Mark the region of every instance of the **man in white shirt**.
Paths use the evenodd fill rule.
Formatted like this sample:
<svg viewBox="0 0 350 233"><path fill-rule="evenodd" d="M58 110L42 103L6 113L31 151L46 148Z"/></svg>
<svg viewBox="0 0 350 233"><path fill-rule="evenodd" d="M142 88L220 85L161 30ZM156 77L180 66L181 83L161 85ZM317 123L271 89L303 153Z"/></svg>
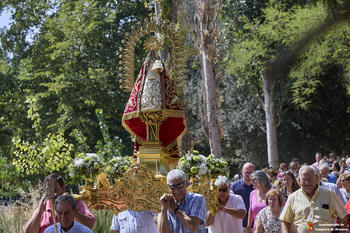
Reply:
<svg viewBox="0 0 350 233"><path fill-rule="evenodd" d="M62 233L93 233L92 230L85 226L74 220L75 216L77 213L77 203L74 198L70 195L68 194L67 194L59 196L55 201L55 204L54 209L58 220L57 227L57 232ZM55 227L56 226L52 225L45 229L44 233L55 233Z"/></svg>
<svg viewBox="0 0 350 233"><path fill-rule="evenodd" d="M115 214L112 221L111 230L115 233L146 233L144 232L151 233L157 233L156 225L155 224L154 217L156 214L152 211L151 210L139 212L130 210L126 210L126 211L119 213L116 217Z"/></svg>
<svg viewBox="0 0 350 233"><path fill-rule="evenodd" d="M244 202L242 197L236 194L230 193L230 184L228 178L224 176L219 176L214 184L219 188L219 193L218 197L219 207L220 211L214 216L210 211L207 212L206 219L206 226L209 226L209 233L219 233L223 232L242 233L243 231L243 220L246 214L246 210Z"/></svg>

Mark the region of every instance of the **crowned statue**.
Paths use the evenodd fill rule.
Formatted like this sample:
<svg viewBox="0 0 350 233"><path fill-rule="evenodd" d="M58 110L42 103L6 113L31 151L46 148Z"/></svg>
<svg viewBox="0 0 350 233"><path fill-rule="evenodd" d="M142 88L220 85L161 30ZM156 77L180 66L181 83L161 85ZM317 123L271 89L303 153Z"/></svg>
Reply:
<svg viewBox="0 0 350 233"><path fill-rule="evenodd" d="M186 124L182 104L177 94L173 81L167 75L161 59L156 50L151 50L147 56L144 62L137 78L134 84L122 118L122 123L126 130L132 135L136 137L134 153L138 158L140 162L147 164L147 160L156 163L167 163L163 169L160 166L155 168L158 173L167 173L169 169L167 166L172 163L171 159L179 158L179 152L177 144L186 131Z"/></svg>

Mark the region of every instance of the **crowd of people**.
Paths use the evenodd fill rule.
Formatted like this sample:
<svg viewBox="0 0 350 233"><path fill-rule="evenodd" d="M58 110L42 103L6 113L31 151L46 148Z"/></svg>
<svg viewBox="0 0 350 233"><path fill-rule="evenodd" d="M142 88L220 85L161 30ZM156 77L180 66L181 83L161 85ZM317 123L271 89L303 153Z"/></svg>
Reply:
<svg viewBox="0 0 350 233"><path fill-rule="evenodd" d="M128 210L114 215L111 228L112 233L137 232L181 233L194 232L203 233L207 231L212 233L239 232L258 232L349 232L348 215L350 211L350 159L339 159L333 153L326 158L316 152L315 163L311 165L306 164L301 165L299 159L293 159L288 165L281 163L278 170L271 168L256 171L254 164L249 162L244 164L239 175L234 182L229 182L228 177L219 176L214 184L218 189L218 213L214 214L207 210L203 195L187 192L189 183L183 170L173 169L167 175L167 184L170 192L165 194L160 198L161 208L160 213L155 213L151 210L139 212ZM83 233L91 233L95 219L83 202L74 200L69 194L65 194L65 186L62 179L59 175L53 174L47 177L54 180L54 187L55 195L54 208L57 222L56 227L60 233L70 232ZM54 222L49 202L43 197L32 217L23 227L24 233L51 233L55 232Z"/></svg>

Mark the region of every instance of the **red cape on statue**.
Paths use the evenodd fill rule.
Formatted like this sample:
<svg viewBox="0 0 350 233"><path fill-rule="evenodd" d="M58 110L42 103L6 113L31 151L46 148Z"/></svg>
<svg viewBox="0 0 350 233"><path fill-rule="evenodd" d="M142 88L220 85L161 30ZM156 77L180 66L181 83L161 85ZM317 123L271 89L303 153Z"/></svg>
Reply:
<svg viewBox="0 0 350 233"><path fill-rule="evenodd" d="M132 135L136 135L137 139L135 145L135 149L138 150L138 146L143 144L146 140L147 136L147 131L146 124L140 119L139 114L141 112L161 111L169 117L162 122L159 128L159 139L166 150L177 150L177 143L182 137L186 131L186 122L184 118L184 113L182 104L176 92L173 81L166 75L165 69L161 68L162 72L158 73L153 71L152 67L155 63L147 62L147 59L146 59L134 84L123 114L122 123L126 130ZM159 67L164 65L158 60ZM152 72L148 70L152 68Z"/></svg>

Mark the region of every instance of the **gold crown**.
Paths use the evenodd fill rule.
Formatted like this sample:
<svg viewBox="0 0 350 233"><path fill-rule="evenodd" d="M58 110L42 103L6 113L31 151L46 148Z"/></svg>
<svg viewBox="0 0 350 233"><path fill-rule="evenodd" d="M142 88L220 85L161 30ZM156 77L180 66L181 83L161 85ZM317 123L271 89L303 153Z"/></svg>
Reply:
<svg viewBox="0 0 350 233"><path fill-rule="evenodd" d="M164 64L167 70L168 77L174 81L176 88L181 88L185 85L186 75L185 76L186 68L186 60L184 44L183 45L184 38L179 34L175 24L171 23L167 20L164 22L156 22L145 19L144 23L138 22L138 26L132 26L132 33L125 33L126 39L122 41L125 47L120 49L120 53L119 71L121 87L125 92L131 92L135 80L134 73L134 53L136 44L142 37L147 36L147 38L144 44L146 51L149 51L153 49L159 51L164 47L163 43L160 37L165 38L169 41L168 45L170 57L170 68L168 67L168 63Z"/></svg>

